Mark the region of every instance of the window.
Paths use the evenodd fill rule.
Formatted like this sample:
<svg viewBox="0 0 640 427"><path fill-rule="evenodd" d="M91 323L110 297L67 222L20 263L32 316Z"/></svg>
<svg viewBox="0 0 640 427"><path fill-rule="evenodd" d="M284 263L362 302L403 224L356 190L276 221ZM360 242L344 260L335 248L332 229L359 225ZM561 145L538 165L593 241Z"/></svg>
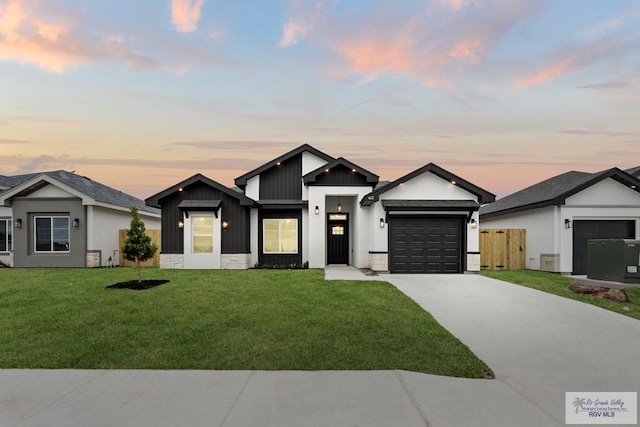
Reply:
<svg viewBox="0 0 640 427"><path fill-rule="evenodd" d="M12 248L12 223L11 219L0 219L0 252L9 252Z"/></svg>
<svg viewBox="0 0 640 427"><path fill-rule="evenodd" d="M298 219L263 219L263 253L298 253Z"/></svg>
<svg viewBox="0 0 640 427"><path fill-rule="evenodd" d="M35 252L70 252L69 224L70 225L69 217L63 216L37 216L34 218L35 228Z"/></svg>
<svg viewBox="0 0 640 427"><path fill-rule="evenodd" d="M213 253L213 216L192 216L192 243L193 253Z"/></svg>

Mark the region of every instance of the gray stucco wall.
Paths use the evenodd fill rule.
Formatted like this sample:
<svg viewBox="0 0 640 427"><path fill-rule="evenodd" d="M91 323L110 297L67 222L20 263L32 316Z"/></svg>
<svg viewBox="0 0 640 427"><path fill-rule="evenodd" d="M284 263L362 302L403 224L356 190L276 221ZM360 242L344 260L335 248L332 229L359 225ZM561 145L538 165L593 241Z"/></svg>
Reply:
<svg viewBox="0 0 640 427"><path fill-rule="evenodd" d="M75 198L63 199L58 198L54 199L13 198L14 226L17 219L22 219L22 227L18 229L14 227L13 231L14 247L14 267L86 267L86 250L87 246L86 237L86 221L85 208L82 204L80 199ZM71 221L77 217L80 221L80 226L76 228L70 226L70 253L34 253L34 219L35 215L68 215Z"/></svg>

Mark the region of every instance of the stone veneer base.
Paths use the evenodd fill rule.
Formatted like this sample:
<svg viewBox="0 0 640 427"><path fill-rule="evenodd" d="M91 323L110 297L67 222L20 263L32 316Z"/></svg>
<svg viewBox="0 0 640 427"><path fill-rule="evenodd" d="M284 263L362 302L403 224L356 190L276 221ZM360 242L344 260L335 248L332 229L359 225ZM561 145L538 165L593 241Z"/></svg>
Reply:
<svg viewBox="0 0 640 427"><path fill-rule="evenodd" d="M389 271L388 264L388 253L369 253L369 268L374 271Z"/></svg>
<svg viewBox="0 0 640 427"><path fill-rule="evenodd" d="M160 269L184 269L184 254L164 254L160 253Z"/></svg>

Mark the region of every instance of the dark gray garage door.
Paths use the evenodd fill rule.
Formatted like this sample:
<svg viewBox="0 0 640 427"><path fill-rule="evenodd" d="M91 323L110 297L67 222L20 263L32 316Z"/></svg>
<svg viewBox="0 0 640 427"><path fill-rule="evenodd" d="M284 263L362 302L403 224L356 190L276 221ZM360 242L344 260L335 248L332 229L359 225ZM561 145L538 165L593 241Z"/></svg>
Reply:
<svg viewBox="0 0 640 427"><path fill-rule="evenodd" d="M575 275L582 275L587 274L587 240L592 239L627 238L635 239L635 221L631 220L577 220L573 222L573 268L572 273Z"/></svg>
<svg viewBox="0 0 640 427"><path fill-rule="evenodd" d="M390 273L460 273L462 269L461 231L462 227L462 219L455 217L390 217L389 228L390 237L389 241L390 265Z"/></svg>

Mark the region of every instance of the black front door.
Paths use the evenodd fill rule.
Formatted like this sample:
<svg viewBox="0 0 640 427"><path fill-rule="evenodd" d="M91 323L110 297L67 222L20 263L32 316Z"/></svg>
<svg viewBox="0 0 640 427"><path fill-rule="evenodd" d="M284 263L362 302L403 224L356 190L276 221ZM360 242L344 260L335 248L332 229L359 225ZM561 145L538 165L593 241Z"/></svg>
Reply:
<svg viewBox="0 0 640 427"><path fill-rule="evenodd" d="M349 253L348 214L344 213L336 213L334 214L328 214L327 229L327 264L349 264Z"/></svg>

